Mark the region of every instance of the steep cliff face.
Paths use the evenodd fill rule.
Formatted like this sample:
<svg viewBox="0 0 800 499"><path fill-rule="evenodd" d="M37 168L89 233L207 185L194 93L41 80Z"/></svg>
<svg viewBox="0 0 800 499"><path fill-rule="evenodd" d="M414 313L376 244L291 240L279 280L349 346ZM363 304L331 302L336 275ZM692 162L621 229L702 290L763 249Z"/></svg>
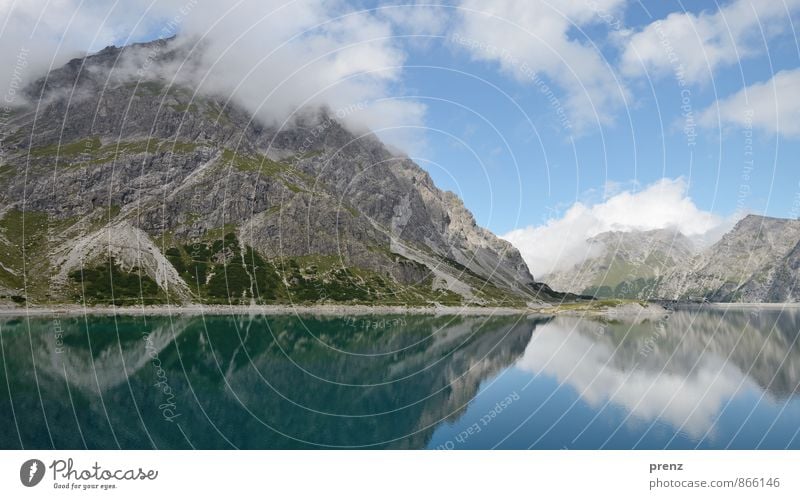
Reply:
<svg viewBox="0 0 800 499"><path fill-rule="evenodd" d="M438 190L427 173L405 156L393 154L370 133L355 135L323 110L307 111L282 127L261 123L231 101L195 92L185 81L178 85L149 74L143 79L133 70L149 52L160 63L179 56L170 41L104 50L56 69L26 89L33 104L14 110L1 148L5 161L0 170L0 246L4 255L0 269L0 294L36 302L77 301L127 303L199 300L229 302L343 301L423 304L427 303L516 304L550 296L545 287L537 286L516 248L480 227L456 195Z"/></svg>
<svg viewBox="0 0 800 499"><path fill-rule="evenodd" d="M653 286L664 274L674 267L688 264L693 254L692 242L678 231L667 229L647 231L614 231L602 233L588 240L587 258L579 264L568 270L555 272L542 277L553 289L602 297L637 298L649 298L653 292Z"/></svg>
<svg viewBox="0 0 800 499"><path fill-rule="evenodd" d="M734 228L715 244L695 257L689 265L674 268L661 279L656 289L657 296L669 299L703 299L711 301L754 302L773 302L796 301L798 296L793 284L798 279L797 264L797 246L800 241L800 221L752 215L748 215L736 224Z"/></svg>

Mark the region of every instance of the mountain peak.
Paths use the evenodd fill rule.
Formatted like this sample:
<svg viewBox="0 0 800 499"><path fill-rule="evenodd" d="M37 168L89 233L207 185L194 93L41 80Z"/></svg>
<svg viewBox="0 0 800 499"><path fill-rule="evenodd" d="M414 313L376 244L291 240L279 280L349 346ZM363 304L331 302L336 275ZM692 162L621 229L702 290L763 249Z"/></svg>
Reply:
<svg viewBox="0 0 800 499"><path fill-rule="evenodd" d="M10 162L0 199L0 218L10 242L9 230L23 218L28 239L36 226L44 243L13 260L21 264L0 275L0 287L11 295L26 281L31 300L80 300L98 303L117 299L106 294L102 282L126 282L134 275L146 280L147 300L251 302L333 301L410 304L519 304L548 295L539 289L516 248L474 224L474 218L456 195L438 190L428 174L408 158L395 156L373 134L353 134L325 109L307 109L281 129L261 124L236 104L156 79L130 78L130 72L110 73L123 52L149 44L109 48L51 71L31 86L33 94L50 96L20 115L3 147ZM0 242L2 251L19 252L17 245ZM123 300L141 298L117 288ZM95 275L98 281L86 284L75 280ZM170 46L155 57L169 57Z"/></svg>

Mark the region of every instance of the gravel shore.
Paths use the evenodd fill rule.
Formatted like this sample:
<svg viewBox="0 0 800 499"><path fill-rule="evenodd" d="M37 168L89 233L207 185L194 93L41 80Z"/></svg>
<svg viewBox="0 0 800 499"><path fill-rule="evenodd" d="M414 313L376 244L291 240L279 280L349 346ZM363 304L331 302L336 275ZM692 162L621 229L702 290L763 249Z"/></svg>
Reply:
<svg viewBox="0 0 800 499"><path fill-rule="evenodd" d="M667 314L667 310L656 304L651 303L644 306L634 303L627 303L616 306L597 308L571 308L555 306L546 306L539 308L487 307L465 306L441 306L421 307L354 305L196 305L158 305L139 307L114 307L108 306L86 307L75 305L65 305L49 307L0 307L0 316L29 316L33 317L52 316L111 316L115 315L138 316L203 315L310 315L333 316L370 315L451 315L474 316L511 315L539 315L543 316L566 315L592 317L604 317L610 319L629 320L633 319L644 320Z"/></svg>
<svg viewBox="0 0 800 499"><path fill-rule="evenodd" d="M331 316L352 315L391 315L396 314L439 315L518 315L535 313L535 310L524 308L452 306L422 307L351 305L257 305L251 306L241 305L202 305L174 306L164 305L137 307L111 307L107 306L87 307L72 305L50 307L26 307L0 308L0 316L44 316L61 315L65 316L106 315L162 316L177 315L327 315Z"/></svg>

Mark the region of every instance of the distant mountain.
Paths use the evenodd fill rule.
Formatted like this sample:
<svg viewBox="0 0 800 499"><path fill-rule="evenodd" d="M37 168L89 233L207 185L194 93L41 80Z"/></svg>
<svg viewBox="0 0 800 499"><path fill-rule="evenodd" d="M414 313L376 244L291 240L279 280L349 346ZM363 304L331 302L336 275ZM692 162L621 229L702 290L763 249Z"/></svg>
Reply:
<svg viewBox="0 0 800 499"><path fill-rule="evenodd" d="M799 242L786 257L782 259L775 269L772 275L765 301L774 302L800 302L800 242ZM749 289L750 282L748 282L745 289Z"/></svg>
<svg viewBox="0 0 800 499"><path fill-rule="evenodd" d="M184 60L171 40L120 48L109 47L94 55L71 61L26 88L33 105L14 110L4 129L0 177L0 300L35 303L261 303L318 302L406 304L523 304L532 300L558 298L548 287L534 281L518 250L479 226L457 195L437 189L427 173L406 157L392 153L371 133L357 136L323 110L309 110L281 128L262 123L229 100L195 93L194 89L154 77L141 82L131 78L133 61L160 63Z"/></svg>
<svg viewBox="0 0 800 499"><path fill-rule="evenodd" d="M582 262L570 269L551 273L542 277L553 289L602 297L635 298L649 298L653 291L653 287L660 277L671 268L687 264L693 255L693 247L691 241L682 234L672 229L661 229L646 231L612 231L602 233L589 239L586 253L588 257Z"/></svg>
<svg viewBox="0 0 800 499"><path fill-rule="evenodd" d="M721 240L695 257L688 266L674 268L659 281L655 294L666 299L699 299L720 302L795 302L800 298L797 286L800 275L800 220L782 219L752 215L748 215L737 223Z"/></svg>
<svg viewBox="0 0 800 499"><path fill-rule="evenodd" d="M554 289L603 297L724 302L799 302L800 296L800 220L785 219L748 215L741 220L715 244L694 255L691 241L678 232L669 230L617 232L605 232L588 240L587 259L571 269L542 276Z"/></svg>

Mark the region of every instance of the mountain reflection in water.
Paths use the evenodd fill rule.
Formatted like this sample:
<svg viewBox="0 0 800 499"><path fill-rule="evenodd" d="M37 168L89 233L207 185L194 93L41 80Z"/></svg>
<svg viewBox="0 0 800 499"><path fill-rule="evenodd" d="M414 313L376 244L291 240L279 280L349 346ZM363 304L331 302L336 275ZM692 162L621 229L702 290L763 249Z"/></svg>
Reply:
<svg viewBox="0 0 800 499"><path fill-rule="evenodd" d="M24 318L0 319L1 370L0 421L5 429L0 438L1 448L381 448L799 448L800 316L796 311L675 311L667 319L634 323L600 322L578 317L376 316L365 317L223 316Z"/></svg>

